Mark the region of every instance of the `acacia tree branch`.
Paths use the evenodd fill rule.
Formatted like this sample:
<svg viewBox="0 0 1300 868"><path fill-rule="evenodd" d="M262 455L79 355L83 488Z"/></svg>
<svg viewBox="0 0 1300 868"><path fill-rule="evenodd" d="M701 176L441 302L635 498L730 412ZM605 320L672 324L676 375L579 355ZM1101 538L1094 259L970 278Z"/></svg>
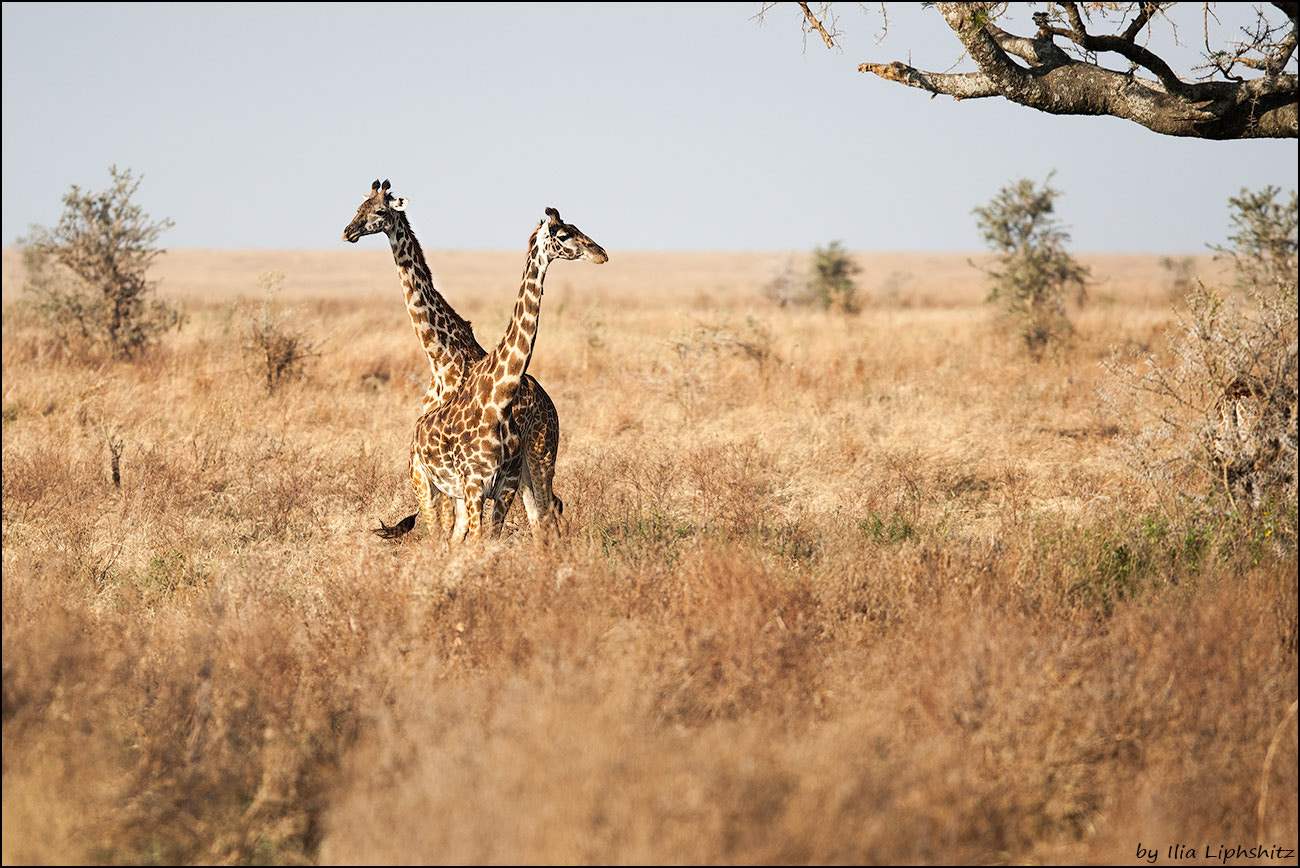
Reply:
<svg viewBox="0 0 1300 868"><path fill-rule="evenodd" d="M1024 38L1008 33L990 21L984 27L1000 49L1021 59L1032 65L1047 62L1053 53L1060 51L1049 40Z"/></svg>
<svg viewBox="0 0 1300 868"><path fill-rule="evenodd" d="M1002 94L992 81L982 73L971 73L953 74L925 72L896 61L888 64L860 63L858 72L870 72L884 79L927 90L934 96L942 94L958 99L992 97Z"/></svg>
<svg viewBox="0 0 1300 868"><path fill-rule="evenodd" d="M858 69L888 80L959 99L997 96L1051 114L1108 115L1131 120L1161 134L1211 139L1300 138L1300 120L1297 115L1298 76L1280 73L1280 64L1270 64L1275 71L1253 80L1183 82L1162 58L1134 41L1163 4L1139 3L1137 15L1120 36L1089 34L1075 3L1062 3L1071 26L1067 28L1051 26L1043 12L1035 16L1039 32L1031 39L1008 33L993 23L993 4L942 2L934 5L964 46L979 71L960 74L930 73L902 63L861 63ZM1059 35L1091 54L1113 52L1157 76L1154 81L1070 56L1052 42ZM1285 39L1274 41L1278 28L1265 31L1268 47L1277 49L1273 56L1289 58L1295 51L1295 25ZM1263 51L1265 46L1257 39L1248 49ZM1287 8L1289 16L1299 4L1275 4Z"/></svg>
<svg viewBox="0 0 1300 868"><path fill-rule="evenodd" d="M1139 2L1139 13L1129 25L1120 38L1130 42L1134 42L1136 37L1147 24L1158 5L1146 2Z"/></svg>
<svg viewBox="0 0 1300 868"><path fill-rule="evenodd" d="M1145 48L1136 44L1132 39L1103 35L1099 36L1088 34L1076 3L1065 1L1062 5L1066 12L1072 29L1048 28L1048 32L1066 37L1090 52L1114 52L1155 74L1168 92L1185 98L1189 97L1188 87L1170 68L1164 60Z"/></svg>

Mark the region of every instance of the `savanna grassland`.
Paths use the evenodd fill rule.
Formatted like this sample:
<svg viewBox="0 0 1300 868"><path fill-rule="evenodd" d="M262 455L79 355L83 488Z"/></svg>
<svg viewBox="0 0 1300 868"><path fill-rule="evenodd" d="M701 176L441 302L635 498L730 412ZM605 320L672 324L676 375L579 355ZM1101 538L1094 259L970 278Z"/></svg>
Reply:
<svg viewBox="0 0 1300 868"><path fill-rule="evenodd" d="M477 550L441 551L421 529L395 544L369 532L413 511L406 451L428 372L407 318L391 257L381 237L339 252L169 251L150 273L188 319L139 362L87 358L57 344L22 307L18 257L5 250L3 344L3 862L8 863L1128 863L1155 847L1161 862L1219 862L1220 846L1297 847L1297 571L1294 536L1203 519L1136 473L1120 411L1104 399L1111 346L1163 353L1172 319L1169 275L1154 256L1079 256L1099 281L1069 315L1077 330L1071 343L1032 362L984 304L983 279L963 255L858 255L863 309L855 315L773 303L761 291L786 255L611 253L608 265L560 262L550 268L532 368L561 413L562 443L554 489L564 501L568 535L550 548L535 545L517 504L502 537ZM490 347L505 329L524 257L519 252L428 252L439 286ZM258 274L284 272L271 303L313 352L273 388L247 334L263 302ZM1226 268L1200 256L1197 274L1221 282ZM1195 847L1194 859L1169 859L1172 845Z"/></svg>

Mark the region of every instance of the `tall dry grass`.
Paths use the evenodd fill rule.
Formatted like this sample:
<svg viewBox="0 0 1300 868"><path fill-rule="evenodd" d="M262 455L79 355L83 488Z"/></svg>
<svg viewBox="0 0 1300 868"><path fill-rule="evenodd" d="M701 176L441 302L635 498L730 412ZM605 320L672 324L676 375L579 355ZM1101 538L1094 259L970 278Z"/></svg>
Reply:
<svg viewBox="0 0 1300 868"><path fill-rule="evenodd" d="M412 509L405 455L426 373L385 251L332 254L168 254L161 291L185 301L190 324L143 364L79 361L31 326L11 294L15 277L6 253L3 359L4 863L839 863L1136 862L1137 848L1195 845L1198 861L1214 861L1220 845L1292 847L1293 858L1297 835L1297 590L1294 539L1283 542L1165 512L1134 471L1097 393L1111 344L1160 348L1172 316L1157 256L1084 258L1106 282L1075 318L1076 342L1039 364L1027 362L980 301L985 291L963 257L861 257L866 310L854 318L773 306L760 286L782 257L626 254L599 268L552 270L532 369L561 411L563 442L556 482L571 529L562 545L538 551L517 509L503 538L477 551L439 552L422 532L395 546L367 531ZM284 293L320 354L276 391L242 350L239 296L257 297L256 273L284 271ZM490 345L504 328L523 254L429 254L446 293Z"/></svg>

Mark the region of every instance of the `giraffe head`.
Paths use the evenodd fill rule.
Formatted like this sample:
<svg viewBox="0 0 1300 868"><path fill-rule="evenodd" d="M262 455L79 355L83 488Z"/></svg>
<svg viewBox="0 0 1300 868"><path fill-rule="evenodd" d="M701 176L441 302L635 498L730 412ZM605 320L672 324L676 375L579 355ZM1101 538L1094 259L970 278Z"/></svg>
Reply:
<svg viewBox="0 0 1300 868"><path fill-rule="evenodd" d="M608 260L608 255L602 247L574 226L563 222L556 208L547 207L545 211L546 217L541 221L535 234L536 241L540 244L540 249L548 261L563 259L571 260L584 259L600 265Z"/></svg>
<svg viewBox="0 0 1300 868"><path fill-rule="evenodd" d="M390 182L375 180L372 185L371 194L361 203L356 215L344 230L343 236L344 240L354 243L366 235L387 232L396 219L396 212L404 211L409 200L403 198L395 197L389 192Z"/></svg>

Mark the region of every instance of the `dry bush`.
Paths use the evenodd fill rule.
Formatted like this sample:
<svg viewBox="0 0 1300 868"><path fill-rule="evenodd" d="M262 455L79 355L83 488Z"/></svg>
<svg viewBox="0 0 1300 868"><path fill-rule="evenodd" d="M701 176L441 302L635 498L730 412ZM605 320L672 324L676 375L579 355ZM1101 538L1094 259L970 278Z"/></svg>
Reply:
<svg viewBox="0 0 1300 868"><path fill-rule="evenodd" d="M317 349L308 338L306 329L299 324L302 313L295 311L276 311L272 298L280 289L284 276L283 272L269 271L258 276L264 296L260 308L245 310L245 323L246 351L257 360L255 365L264 371L268 393L273 391L284 382L302 374L307 359L319 354Z"/></svg>
<svg viewBox="0 0 1300 868"><path fill-rule="evenodd" d="M536 548L519 513L480 551L442 552L422 533L394 546L368 534L376 518L410 510L405 452L427 374L389 269L380 261L388 296L300 296L325 331L356 336L306 376L267 390L263 376L248 376L234 302L243 278L207 301L149 363L86 365L41 354L42 331L30 320L3 318L4 863L774 863L1130 862L1141 844L1296 844L1296 549L1250 546L1168 521L1116 442L1116 420L1095 398L1107 345L1139 344L1171 363L1145 289L1117 292L1115 308L1080 311L1075 342L1057 360L1031 366L985 327L976 284L950 288L939 303L868 309L848 319L796 307L750 315L736 292L689 286L661 303L600 304L598 347L591 316L544 316L532 371L557 402L564 431L556 482L572 530L559 546ZM672 336L711 344L694 379L691 418L666 379L677 357ZM485 336L495 333L491 286L468 283L462 308ZM1141 272L1155 291L1163 279L1153 256ZM764 361L731 339L764 347Z"/></svg>
<svg viewBox="0 0 1300 868"><path fill-rule="evenodd" d="M1274 206L1275 188L1260 194L1231 199L1239 232L1230 251L1245 298L1229 295L1199 282L1182 300L1162 358L1147 350L1126 353L1117 348L1105 363L1114 378L1106 397L1124 423L1131 447L1131 462L1161 494L1167 516L1180 523L1186 522L1183 500L1190 499L1196 513L1192 522L1243 522L1255 544L1295 550L1297 531L1297 346L1296 221L1294 192L1289 208Z"/></svg>

